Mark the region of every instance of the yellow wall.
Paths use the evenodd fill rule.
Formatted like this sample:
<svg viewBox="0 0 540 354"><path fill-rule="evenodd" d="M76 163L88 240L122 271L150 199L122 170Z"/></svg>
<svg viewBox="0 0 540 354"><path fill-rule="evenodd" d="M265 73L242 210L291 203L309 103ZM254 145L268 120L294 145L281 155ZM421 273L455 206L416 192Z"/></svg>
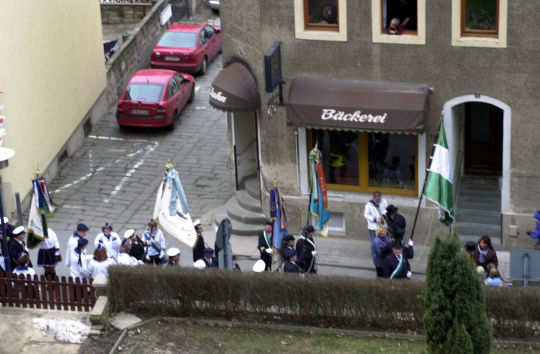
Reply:
<svg viewBox="0 0 540 354"><path fill-rule="evenodd" d="M6 128L8 132L2 145L16 150L16 156L9 160L9 167L0 171L4 184L6 209L12 209L13 193L20 192L22 199L31 189L31 180L38 164L42 171L48 166L87 113L106 86L106 78L102 42L102 35L99 0L0 0L0 90L5 93L0 96L0 104L5 104L5 109L0 113L6 116Z"/></svg>

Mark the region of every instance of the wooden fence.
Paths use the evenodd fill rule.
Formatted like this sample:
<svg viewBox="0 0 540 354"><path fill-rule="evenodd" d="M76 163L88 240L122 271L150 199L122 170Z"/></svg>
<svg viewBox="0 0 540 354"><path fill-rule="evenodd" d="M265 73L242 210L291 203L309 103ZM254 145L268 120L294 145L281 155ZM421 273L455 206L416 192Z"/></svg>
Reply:
<svg viewBox="0 0 540 354"><path fill-rule="evenodd" d="M44 275L38 276L39 275L30 276L6 274L0 273L0 303L3 306L45 309L90 311L96 302L95 288L91 285L92 280L83 279L68 277L57 277L53 280L46 279Z"/></svg>

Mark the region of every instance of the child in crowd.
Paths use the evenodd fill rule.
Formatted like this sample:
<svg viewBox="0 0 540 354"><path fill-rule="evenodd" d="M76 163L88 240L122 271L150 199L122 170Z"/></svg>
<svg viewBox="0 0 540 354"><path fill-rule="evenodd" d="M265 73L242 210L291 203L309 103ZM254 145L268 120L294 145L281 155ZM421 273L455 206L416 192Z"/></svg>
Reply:
<svg viewBox="0 0 540 354"><path fill-rule="evenodd" d="M491 266L489 270L489 274L485 281L484 279L484 284L490 286L503 286L504 284L503 280L500 275L498 270L495 266Z"/></svg>

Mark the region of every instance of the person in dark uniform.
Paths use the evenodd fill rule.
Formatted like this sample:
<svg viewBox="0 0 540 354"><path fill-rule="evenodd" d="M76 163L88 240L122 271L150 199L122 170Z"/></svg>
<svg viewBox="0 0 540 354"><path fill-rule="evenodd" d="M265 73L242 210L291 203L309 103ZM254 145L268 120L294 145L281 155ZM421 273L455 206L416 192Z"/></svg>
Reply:
<svg viewBox="0 0 540 354"><path fill-rule="evenodd" d="M204 256L203 260L206 266L206 268L218 267L218 264L216 258L212 255L214 255L214 249L210 248L205 248L204 252Z"/></svg>
<svg viewBox="0 0 540 354"><path fill-rule="evenodd" d="M237 261L237 257L236 255L232 255L232 267L233 271L237 271L241 272L241 269Z"/></svg>
<svg viewBox="0 0 540 354"><path fill-rule="evenodd" d="M406 224L406 220L402 215L398 213L398 208L391 204L386 208L388 220L388 231L393 238L397 241L403 242L405 234Z"/></svg>
<svg viewBox="0 0 540 354"><path fill-rule="evenodd" d="M302 234L299 238L296 244L296 252L299 254L297 262L299 266L305 273L309 273L316 274L318 271L316 263L316 259L317 251L315 243L313 237L315 233L315 229L311 224L304 229Z"/></svg>
<svg viewBox="0 0 540 354"><path fill-rule="evenodd" d="M9 245L9 254L11 257L11 264L16 265L18 261L22 254L26 254L30 257L29 251L24 241L26 234L23 226L19 226L13 230L13 238ZM29 261L28 267L33 267L32 263L33 262Z"/></svg>
<svg viewBox="0 0 540 354"><path fill-rule="evenodd" d="M285 249L284 251L283 249L283 254L286 261L285 262L283 268L283 272L286 273L293 273L300 274L300 270L297 264L296 263L298 257L296 251L293 249Z"/></svg>
<svg viewBox="0 0 540 354"><path fill-rule="evenodd" d="M197 262L196 261L203 258L204 256L205 243L202 232L203 232L203 228L201 223L199 219L194 222L194 226L197 236L197 240L193 249L193 262Z"/></svg>
<svg viewBox="0 0 540 354"><path fill-rule="evenodd" d="M124 233L124 239L130 239L131 241L131 248L129 252L129 255L140 261L144 260L145 254L145 246L147 246L146 242L143 242L135 233L133 229L130 229Z"/></svg>
<svg viewBox="0 0 540 354"><path fill-rule="evenodd" d="M384 278L397 279L410 279L412 275L410 266L407 255L404 253L402 243L395 241L392 246L392 253L385 257L384 262ZM408 252L413 252L411 245Z"/></svg>
<svg viewBox="0 0 540 354"><path fill-rule="evenodd" d="M289 234L290 235L285 235L282 239L282 244L283 252L288 249L291 250L295 250L294 246L294 242L295 242L294 236Z"/></svg>
<svg viewBox="0 0 540 354"><path fill-rule="evenodd" d="M6 228L7 240L9 244L14 237L13 232L16 228L15 226L9 223L9 219L6 217L4 217L4 223ZM2 233L1 226L0 228L0 234Z"/></svg>
<svg viewBox="0 0 540 354"><path fill-rule="evenodd" d="M259 233L258 242L258 248L260 252L260 257L265 263L265 271L271 270L272 258L273 249L272 248L272 229L273 227L272 222L265 222L264 230Z"/></svg>
<svg viewBox="0 0 540 354"><path fill-rule="evenodd" d="M168 258L168 263L167 261L166 266L179 266L180 258L181 253L179 249L175 247L171 248L169 248L166 253Z"/></svg>

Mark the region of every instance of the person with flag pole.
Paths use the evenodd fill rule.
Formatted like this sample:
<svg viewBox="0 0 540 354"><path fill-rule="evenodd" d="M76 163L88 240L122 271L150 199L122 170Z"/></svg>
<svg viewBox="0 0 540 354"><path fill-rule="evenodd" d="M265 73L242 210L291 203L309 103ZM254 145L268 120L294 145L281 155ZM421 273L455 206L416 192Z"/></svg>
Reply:
<svg viewBox="0 0 540 354"><path fill-rule="evenodd" d="M282 246L283 237L288 235L287 219L286 217L283 199L278 186L277 177L274 181L274 187L270 192L270 215L273 222L273 228L272 226L273 236L272 241L276 254L272 257L273 263L273 268L277 271L281 268L284 261L282 250L283 244Z"/></svg>
<svg viewBox="0 0 540 354"><path fill-rule="evenodd" d="M318 149L318 141L309 154L309 162L308 175L310 195L310 199L309 210L310 214L318 218L318 226L319 234L324 237L328 237L328 224L330 220L330 212L328 206L327 189L322 162L322 154ZM307 222L309 225L309 217Z"/></svg>
<svg viewBox="0 0 540 354"><path fill-rule="evenodd" d="M53 215L54 207L48 191L46 182L44 178L39 176L39 171L36 171L34 180L32 180L33 188L33 193L28 225L27 243L30 250L39 246L37 265L44 268L44 274L46 278L54 280L56 276L56 265L62 260L58 239L56 233L51 229L47 227L46 216Z"/></svg>
<svg viewBox="0 0 540 354"><path fill-rule="evenodd" d="M438 207L439 221L443 224L450 227L451 231L454 220L453 193L453 175L451 163L452 160L448 146L444 125L444 115L442 115L438 137L437 141L434 145L434 150L431 163L418 205L410 237L411 241L413 238L421 202L424 196L429 200L435 203Z"/></svg>

